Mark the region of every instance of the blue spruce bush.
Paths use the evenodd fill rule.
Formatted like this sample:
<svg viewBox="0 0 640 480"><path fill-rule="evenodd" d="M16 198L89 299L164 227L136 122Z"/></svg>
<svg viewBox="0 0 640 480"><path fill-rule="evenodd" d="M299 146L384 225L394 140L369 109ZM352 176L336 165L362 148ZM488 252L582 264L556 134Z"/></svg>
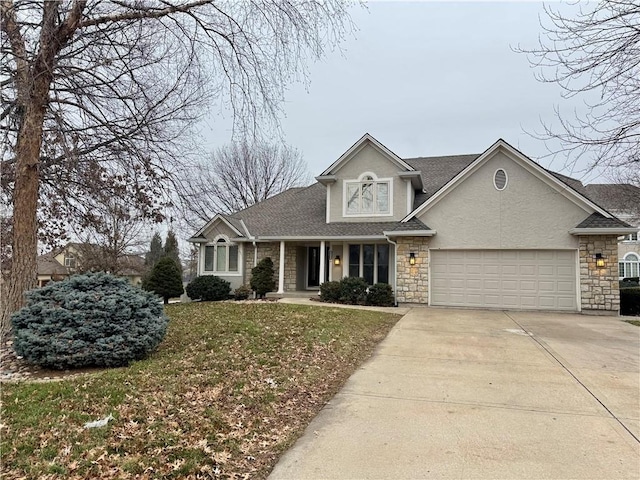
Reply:
<svg viewBox="0 0 640 480"><path fill-rule="evenodd" d="M50 369L67 369L89 367L111 367L128 365L131 361L141 359L157 347L165 336L168 320L156 295L131 286L126 279L103 273L94 273L71 277L61 282L53 282L42 288L26 293L27 305L12 316L14 332L14 350L30 362Z"/></svg>

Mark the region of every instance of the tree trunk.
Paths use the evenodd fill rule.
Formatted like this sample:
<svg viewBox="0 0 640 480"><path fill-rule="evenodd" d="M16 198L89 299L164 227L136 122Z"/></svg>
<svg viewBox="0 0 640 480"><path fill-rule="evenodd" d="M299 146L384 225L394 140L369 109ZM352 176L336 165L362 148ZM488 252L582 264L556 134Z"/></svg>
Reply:
<svg viewBox="0 0 640 480"><path fill-rule="evenodd" d="M44 79L36 82L24 111L16 146L16 176L13 203L13 223L12 264L5 297L3 303L0 333L3 339L11 330L10 315L24 305L24 293L37 286L37 211L39 187L39 174L38 170L42 141L44 116L48 94L49 82Z"/></svg>
<svg viewBox="0 0 640 480"><path fill-rule="evenodd" d="M169 297L164 297L164 304L167 305L169 304Z"/></svg>

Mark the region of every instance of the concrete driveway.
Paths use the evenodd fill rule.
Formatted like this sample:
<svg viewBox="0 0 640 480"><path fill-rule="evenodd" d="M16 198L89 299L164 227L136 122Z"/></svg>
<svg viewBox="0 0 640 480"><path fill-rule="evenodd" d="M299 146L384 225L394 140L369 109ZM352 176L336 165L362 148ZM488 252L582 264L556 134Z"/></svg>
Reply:
<svg viewBox="0 0 640 480"><path fill-rule="evenodd" d="M269 479L439 478L536 479L639 479L640 471L640 329L615 318L562 314L414 308L403 318L380 345L371 359L356 372L309 426L297 443L282 457Z"/></svg>

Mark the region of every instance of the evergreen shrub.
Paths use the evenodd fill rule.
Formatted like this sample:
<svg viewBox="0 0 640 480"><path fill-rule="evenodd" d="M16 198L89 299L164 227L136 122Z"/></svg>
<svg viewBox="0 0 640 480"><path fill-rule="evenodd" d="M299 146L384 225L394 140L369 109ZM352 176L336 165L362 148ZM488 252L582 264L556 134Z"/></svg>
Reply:
<svg viewBox="0 0 640 480"><path fill-rule="evenodd" d="M369 288L367 295L367 304L377 306L393 306L395 302L393 291L391 285L384 283L377 283Z"/></svg>
<svg viewBox="0 0 640 480"><path fill-rule="evenodd" d="M194 278L186 287L186 292L189 298L193 300L212 301L217 301L230 299L231 286L229 282L219 277L211 275L205 275Z"/></svg>
<svg viewBox="0 0 640 480"><path fill-rule="evenodd" d="M165 304L168 304L168 299L181 296L184 292L181 270L177 263L171 257L163 257L154 266L146 282L143 282L143 289L154 292L163 298Z"/></svg>
<svg viewBox="0 0 640 480"><path fill-rule="evenodd" d="M339 299L341 303L350 304L363 305L366 303L368 284L364 278L356 277L344 277L340 282L340 297Z"/></svg>
<svg viewBox="0 0 640 480"><path fill-rule="evenodd" d="M130 285L127 280L103 272L73 276L63 281L50 283L44 287L26 293L27 305L17 312L11 318L14 330L14 350L28 361L46 368L62 369L127 366L131 361L141 359L157 347L165 336L168 319L163 313L163 308L155 295Z"/></svg>
<svg viewBox="0 0 640 480"><path fill-rule="evenodd" d="M328 281L321 284L320 289L320 300L324 302L335 303L339 303L341 294L341 283L338 281Z"/></svg>
<svg viewBox="0 0 640 480"><path fill-rule="evenodd" d="M251 271L252 274L250 282L250 286L256 293L259 298L264 298L265 294L275 289L274 270L273 263L270 257L266 257L259 262Z"/></svg>

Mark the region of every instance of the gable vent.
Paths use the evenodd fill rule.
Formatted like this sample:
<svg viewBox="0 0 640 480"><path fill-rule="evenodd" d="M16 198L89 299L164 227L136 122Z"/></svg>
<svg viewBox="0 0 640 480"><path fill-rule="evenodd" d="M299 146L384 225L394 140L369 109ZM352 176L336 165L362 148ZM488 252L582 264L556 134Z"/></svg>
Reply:
<svg viewBox="0 0 640 480"><path fill-rule="evenodd" d="M503 169L497 169L494 175L494 185L497 190L501 191L505 189L507 185L508 181L508 178L505 170Z"/></svg>

